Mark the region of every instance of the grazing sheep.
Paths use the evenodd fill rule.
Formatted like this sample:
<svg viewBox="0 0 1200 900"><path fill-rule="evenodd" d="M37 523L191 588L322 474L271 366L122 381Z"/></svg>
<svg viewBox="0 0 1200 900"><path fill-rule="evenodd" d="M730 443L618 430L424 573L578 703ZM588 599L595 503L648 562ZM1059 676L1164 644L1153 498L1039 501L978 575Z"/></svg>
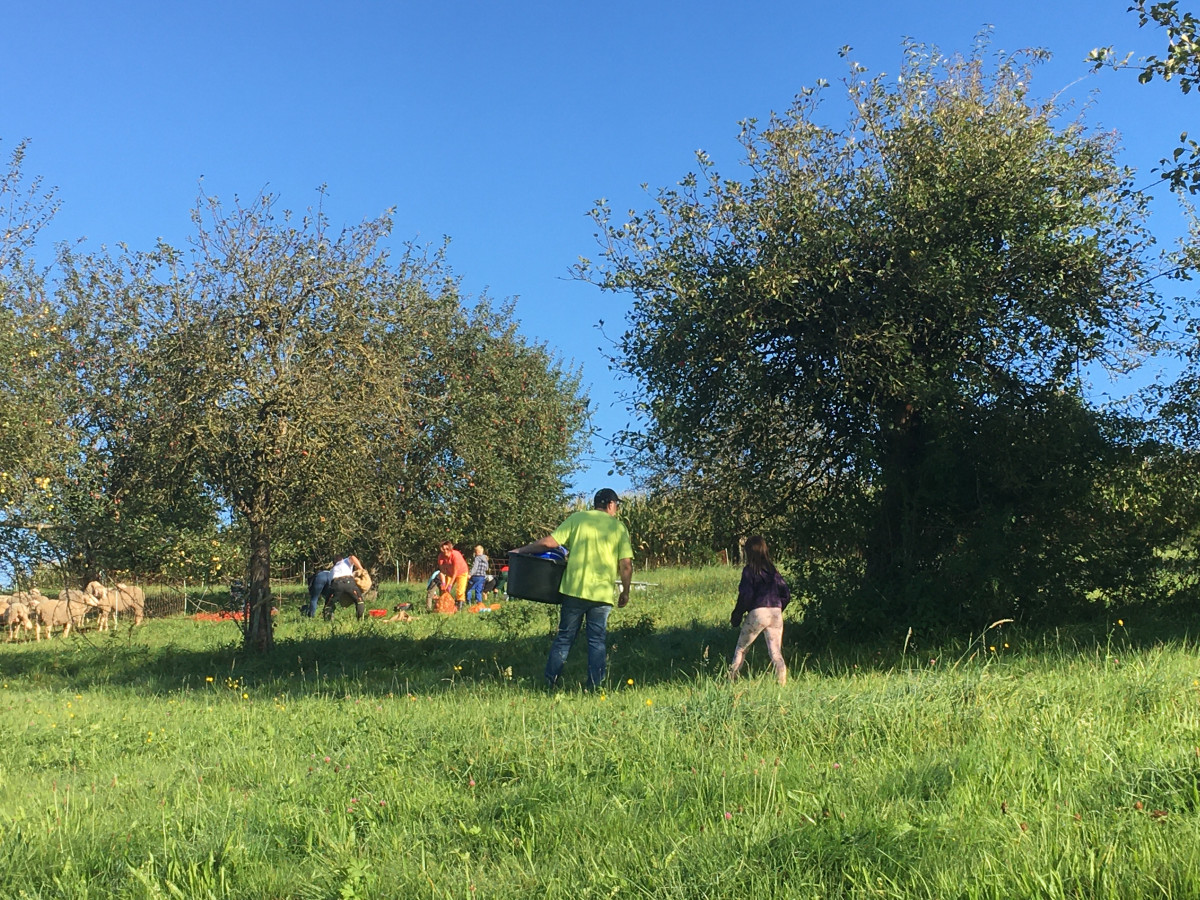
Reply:
<svg viewBox="0 0 1200 900"><path fill-rule="evenodd" d="M92 608L89 602L90 596L82 590L67 588L59 593L58 600L70 603L73 609L77 608L82 605L88 607L84 614Z"/></svg>
<svg viewBox="0 0 1200 900"><path fill-rule="evenodd" d="M91 612L95 608L90 595L81 590L68 588L59 593L58 600L67 603L72 626L77 629L82 627L84 620Z"/></svg>
<svg viewBox="0 0 1200 900"><path fill-rule="evenodd" d="M134 585L128 585L120 582L115 585L114 590L118 595L117 613L132 611L134 615L134 625L140 625L144 619L145 593L141 587Z"/></svg>
<svg viewBox="0 0 1200 900"><path fill-rule="evenodd" d="M32 620L39 604L49 599L35 587L25 591L18 591L13 594L10 599L11 604L21 604L26 610L26 614Z"/></svg>
<svg viewBox="0 0 1200 900"><path fill-rule="evenodd" d="M134 617L133 625L140 625L144 617L145 593L140 587L119 583L110 589L97 582L90 582L84 590L88 597L88 604L98 610L98 630L108 630L110 616L132 613Z"/></svg>
<svg viewBox="0 0 1200 900"><path fill-rule="evenodd" d="M41 641L41 629L44 624L48 640L52 637L56 626L61 628L61 636L65 638L69 633L73 623L72 604L67 600L60 600L47 598L40 601L36 607L31 607L34 614L35 637L36 641Z"/></svg>
<svg viewBox="0 0 1200 900"><path fill-rule="evenodd" d="M33 630L30 610L27 604L21 601L14 601L7 603L6 608L0 618L0 624L8 629L8 642L14 641L18 630L22 627L27 631Z"/></svg>
<svg viewBox="0 0 1200 900"><path fill-rule="evenodd" d="M54 627L62 627L61 636L66 638L72 627L79 627L91 608L87 595L78 590L68 589L62 592L57 599L51 599L42 595L36 589L30 592L33 597L28 604L33 622L36 640L41 641L41 627L46 626L47 638L52 637Z"/></svg>
<svg viewBox="0 0 1200 900"><path fill-rule="evenodd" d="M145 596L144 592L140 587L119 582L115 586L107 591L107 605L110 612L120 615L132 613L134 617L133 625L140 625L144 617Z"/></svg>
<svg viewBox="0 0 1200 900"><path fill-rule="evenodd" d="M110 617L116 610L116 600L112 593L101 583L97 581L90 581L83 590L89 597L88 603L98 610L98 631L108 630Z"/></svg>
<svg viewBox="0 0 1200 900"><path fill-rule="evenodd" d="M21 602L27 604L32 608L33 605L49 599L36 588L32 588L28 591L19 591L13 594L10 598L11 602Z"/></svg>

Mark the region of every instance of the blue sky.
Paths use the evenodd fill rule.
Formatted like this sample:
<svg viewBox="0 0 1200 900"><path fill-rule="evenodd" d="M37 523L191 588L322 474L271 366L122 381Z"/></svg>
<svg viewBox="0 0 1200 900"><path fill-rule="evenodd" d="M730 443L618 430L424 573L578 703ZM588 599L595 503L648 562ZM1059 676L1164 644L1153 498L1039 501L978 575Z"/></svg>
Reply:
<svg viewBox="0 0 1200 900"><path fill-rule="evenodd" d="M629 302L568 277L576 257L598 255L587 211L602 196L618 211L649 204L640 186L669 186L694 168L694 151L704 148L727 175L738 173L737 121L785 109L801 87L846 74L839 47L873 71L896 72L904 37L967 52L981 28L991 25L994 50L1041 46L1055 54L1034 81L1036 94L1064 93L1093 125L1122 132L1127 162L1147 172L1190 124L1197 100L1159 83L1141 88L1131 73L1091 75L1083 60L1092 47L1111 44L1137 54L1161 51L1162 35L1138 26L1126 0L883 3L740 2L474 3L342 2L18 2L7 0L0 64L0 157L24 137L32 140L25 170L58 187L64 207L45 238L148 248L157 236L182 245L199 186L224 199L270 191L289 209L305 209L324 183L334 223L353 223L395 206L395 239L437 243L450 236L449 260L469 292L516 298L523 331L581 369L592 396L599 438L577 484L587 494L605 482L623 490L628 482L609 476L607 438L628 421L618 383L607 368L598 321L617 334ZM1163 233L1176 226L1164 206Z"/></svg>

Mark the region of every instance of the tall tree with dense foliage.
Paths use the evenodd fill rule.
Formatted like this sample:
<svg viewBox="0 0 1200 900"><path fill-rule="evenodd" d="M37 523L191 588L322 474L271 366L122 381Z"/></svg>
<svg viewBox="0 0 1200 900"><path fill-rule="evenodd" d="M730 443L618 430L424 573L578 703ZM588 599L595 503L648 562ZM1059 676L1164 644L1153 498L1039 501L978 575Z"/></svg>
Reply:
<svg viewBox="0 0 1200 900"><path fill-rule="evenodd" d="M981 588L1031 606L1053 585L1056 562L1078 554L1086 526L1066 540L1059 526L1090 514L1097 469L1121 428L1106 423L1081 397L1080 373L1088 366L1129 366L1150 343L1160 319L1158 298L1146 284L1144 202L1115 158L1115 137L1089 131L1050 101L1037 102L1029 91L1038 53L952 59L911 44L898 76L870 76L856 64L845 84L851 117L840 129L821 124L826 89L805 90L786 113L743 125L746 177L726 178L702 152L697 173L658 193L654 207L619 222L603 204L593 213L601 229L603 260L581 268L605 289L631 292L636 300L615 359L640 387L639 401L651 425L638 440L641 460L679 482L703 483L737 515L766 520L786 512L795 544L825 556L859 559L862 590L844 616L880 622L944 621L981 615Z"/></svg>
<svg viewBox="0 0 1200 900"><path fill-rule="evenodd" d="M483 333L511 350L527 350L541 377L541 392L509 397L515 410L536 399L556 409L563 429L554 436L516 432L512 438L525 447L536 441L525 494L531 508L562 500L567 459L587 410L577 384L500 324L485 302L469 313L440 252L428 253L411 246L395 257L382 245L392 226L387 215L337 232L318 208L300 217L275 211L275 198L262 196L226 209L216 198L204 198L194 215L195 233L189 253L163 243L150 252L64 254L63 304L68 310L68 334L96 421L106 420L106 439L149 450L136 457L149 484L205 485L247 531L250 614L245 623L246 645L264 650L272 646L269 579L274 541L366 555L361 544L375 540L377 555L384 547L389 521L426 520L459 497L435 473L459 467L460 452L447 439L447 424L464 414L454 389L466 334Z"/></svg>
<svg viewBox="0 0 1200 900"><path fill-rule="evenodd" d="M1170 349L1180 361L1180 370L1172 382L1151 384L1142 392L1160 436L1172 452L1158 464L1164 484L1158 493L1167 501L1159 513L1165 519L1174 521L1187 537L1166 556L1175 568L1185 570L1193 592L1197 585L1194 573L1200 534L1196 524L1200 510L1200 471L1194 463L1200 448L1200 320L1196 312L1194 291L1185 290L1185 295L1176 298L1177 316L1181 324ZM1187 96L1200 84L1200 43L1197 38L1198 18L1175 0L1152 2L1135 0L1128 10L1136 14L1139 27L1151 26L1162 30L1166 45L1163 52L1134 60L1132 53L1118 58L1111 46L1094 49L1089 56L1095 70L1104 67L1137 71L1138 80L1147 86L1157 79L1174 86ZM1156 170L1162 180L1181 198L1181 208L1189 224L1188 232L1171 255L1163 275L1181 282L1190 282L1200 265L1200 220L1187 195L1200 192L1200 144L1185 131L1170 155L1160 160Z"/></svg>
<svg viewBox="0 0 1200 900"><path fill-rule="evenodd" d="M23 141L14 147L5 170L0 173L0 357L5 361L0 370L0 560L5 568L20 574L26 561L42 547L40 538L53 521L52 487L60 481L69 439L61 440L63 423L60 392L52 376L52 359L47 347L57 327L57 319L46 295L46 275L32 257L37 237L59 207L55 190L45 188L41 179L23 172L28 143Z"/></svg>
<svg viewBox="0 0 1200 900"><path fill-rule="evenodd" d="M36 238L59 207L56 192L22 173L28 145L23 141L13 151L7 171L0 181L0 353L7 362L0 372L0 549L5 567L20 578L36 570L53 571L65 584L72 578L80 584L103 569L113 572L147 572L156 570L173 535L192 529L213 530L213 505L199 484L148 483L145 462L130 464L141 448L123 441L110 428L120 417L90 418L88 405L81 402L89 387L54 294L54 270L36 261ZM122 448L119 456L108 451L112 447Z"/></svg>

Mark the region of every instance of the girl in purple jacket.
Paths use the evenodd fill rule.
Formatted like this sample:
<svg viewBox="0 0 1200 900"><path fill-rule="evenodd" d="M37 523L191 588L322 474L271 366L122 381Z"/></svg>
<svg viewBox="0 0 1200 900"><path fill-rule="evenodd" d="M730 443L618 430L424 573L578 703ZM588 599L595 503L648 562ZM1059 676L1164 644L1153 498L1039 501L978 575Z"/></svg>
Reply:
<svg viewBox="0 0 1200 900"><path fill-rule="evenodd" d="M765 633L766 645L780 685L786 684L787 670L782 654L783 612L790 600L790 589L771 561L764 537L756 535L748 539L744 548L747 563L743 570L737 602L731 616L731 624L735 627L742 625L729 672L730 680L736 680L744 661L747 649L760 633Z"/></svg>

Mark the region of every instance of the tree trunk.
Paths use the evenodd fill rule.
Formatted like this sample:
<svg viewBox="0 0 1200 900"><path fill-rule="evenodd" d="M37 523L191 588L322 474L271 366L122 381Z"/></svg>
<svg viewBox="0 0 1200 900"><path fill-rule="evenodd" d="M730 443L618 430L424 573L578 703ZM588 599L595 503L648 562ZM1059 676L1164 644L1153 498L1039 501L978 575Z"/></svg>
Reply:
<svg viewBox="0 0 1200 900"><path fill-rule="evenodd" d="M244 648L264 653L272 651L274 644L273 636L272 601L270 587L270 542L269 531L263 517L251 515L248 519L250 535L250 550L248 574L248 597L244 614Z"/></svg>
<svg viewBox="0 0 1200 900"><path fill-rule="evenodd" d="M889 616L911 617L916 612L913 608L914 594L920 594L921 569L937 553L931 545L921 501L925 474L926 428L922 416L908 403L898 403L893 411L891 425L879 457L881 471L879 504L866 549L867 578Z"/></svg>

